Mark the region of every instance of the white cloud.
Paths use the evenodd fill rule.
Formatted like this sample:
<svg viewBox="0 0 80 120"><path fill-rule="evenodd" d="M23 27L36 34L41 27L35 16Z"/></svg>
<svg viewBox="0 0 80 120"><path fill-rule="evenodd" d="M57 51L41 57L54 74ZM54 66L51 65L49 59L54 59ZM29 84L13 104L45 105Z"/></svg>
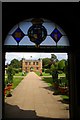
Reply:
<svg viewBox="0 0 80 120"><path fill-rule="evenodd" d="M29 53L21 52L7 52L5 56L6 60L5 64L8 63L12 62L11 61L11 60L16 59L21 60L22 58L29 59L33 59L46 58L51 58L51 54L55 54L57 56L58 60L65 59L67 59L68 58L67 53L37 53L27 52ZM32 56L32 57L31 58L31 56Z"/></svg>

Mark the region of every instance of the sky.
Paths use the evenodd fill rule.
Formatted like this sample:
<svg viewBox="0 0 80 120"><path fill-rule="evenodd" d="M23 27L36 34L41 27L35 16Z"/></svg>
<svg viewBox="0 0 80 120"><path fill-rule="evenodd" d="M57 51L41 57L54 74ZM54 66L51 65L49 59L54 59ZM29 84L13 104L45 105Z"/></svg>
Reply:
<svg viewBox="0 0 80 120"><path fill-rule="evenodd" d="M30 60L28 59L35 60L36 60L40 58L51 58L51 54L55 54L56 55L58 60L65 59L69 58L68 57L67 53L38 53L34 52L36 53L32 52L34 53L30 52L25 53L23 52L6 52L5 57L6 61L5 62L6 65L7 63L10 64L11 60L16 59L21 60L23 58L27 59ZM32 57L31 58L31 56L32 56Z"/></svg>

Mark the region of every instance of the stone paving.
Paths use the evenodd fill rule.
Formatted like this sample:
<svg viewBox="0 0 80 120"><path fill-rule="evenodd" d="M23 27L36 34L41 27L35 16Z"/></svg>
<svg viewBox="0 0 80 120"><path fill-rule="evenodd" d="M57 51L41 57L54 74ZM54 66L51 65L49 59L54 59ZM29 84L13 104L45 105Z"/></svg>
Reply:
<svg viewBox="0 0 80 120"><path fill-rule="evenodd" d="M42 78L38 76L33 72L29 72L31 73L28 73L18 86L16 87L12 93L12 96L11 97L7 97L5 101L5 118L36 118L40 117L47 118L69 118L69 110L65 110L67 109L65 108L70 106L68 104L64 104L60 102L61 98L59 95L53 95L53 91L48 87L47 83L46 83L40 79Z"/></svg>

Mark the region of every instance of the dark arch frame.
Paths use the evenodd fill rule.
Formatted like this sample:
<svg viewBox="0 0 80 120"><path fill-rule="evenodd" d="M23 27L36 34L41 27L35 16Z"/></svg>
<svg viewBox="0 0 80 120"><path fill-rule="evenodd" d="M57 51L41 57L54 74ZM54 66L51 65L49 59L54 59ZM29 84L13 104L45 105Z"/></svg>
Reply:
<svg viewBox="0 0 80 120"><path fill-rule="evenodd" d="M79 44L76 43L78 42L75 42L75 39L79 39L79 33L77 31L79 22L78 20L79 8L79 4L75 3L63 3L65 4L57 3L46 3L46 6L45 5L45 3L26 3L28 4L22 3L4 3L2 7L3 7L3 32L2 30L3 34L2 49L2 54L3 64L2 66L3 70L2 79L4 79L4 70L5 52L17 52L21 51L22 52L29 51L29 52L33 50L34 52L37 49L37 52L52 52L67 52L69 57L69 67L70 77L69 75L70 81L70 97L71 95L70 104L70 118L75 119L80 118L79 114L79 110L80 104L78 104L78 95L77 90L78 92L77 84L78 78L76 76L78 75L76 71L77 69L76 63L78 58L77 58L79 53L80 55ZM48 18L50 19L54 22L61 26L67 35L70 41L70 47L61 49L57 48L50 48L50 51L48 47L47 47L46 51L45 50L44 48L38 49L39 48L25 48L24 46L24 49L21 47L16 48L16 46L14 50L14 47L6 47L3 45L5 38L8 33L9 30L17 23L21 21L27 17L25 16L29 17L27 18L36 17L45 17L47 20ZM31 6L33 10L34 11L29 11L26 16L25 14L24 10L29 10L29 9ZM49 11L55 11L54 13L54 17L52 17L52 13ZM36 14L36 9L40 10L37 12L40 14ZM73 26L74 24L75 31L73 30ZM13 15L12 12L10 10L11 9L13 9ZM3 119L4 118L4 114L2 114ZM15 16L18 19L14 19ZM21 13L21 12L23 12L22 16ZM44 7L44 5L45 6L45 10ZM15 6L15 11L14 9ZM77 23L77 28L76 26ZM4 108L3 111L4 113ZM27 9L26 7L27 5ZM6 22L5 20L6 18ZM20 7L17 7L18 6ZM23 6L25 7L22 7ZM50 9L47 9L48 8ZM3 84L4 86L4 83ZM32 4L32 6L31 5Z"/></svg>
<svg viewBox="0 0 80 120"><path fill-rule="evenodd" d="M46 52L50 52L51 53L51 52L61 52L61 53L67 52L69 54L69 51L70 51L70 46L67 46L63 48L59 48L55 46L55 47L50 47L50 46L47 46L47 47L39 47L39 48L36 48L35 46L31 47L30 46L26 47L26 46L5 46L5 45L3 47L4 47L4 52L3 53L4 55L3 56L4 59L5 59L5 54L6 52L26 52L27 53L27 52L38 52L39 53L39 52L45 52L46 53ZM71 109L69 105L69 112L70 112L70 109ZM70 83L69 83L69 89L70 89ZM53 119L55 119L54 117ZM69 64L69 61L68 61ZM5 68L5 67L4 67ZM4 70L3 70L4 71ZM4 73L3 74L4 74ZM4 75L3 75L4 76ZM70 81L70 80L69 81ZM3 83L4 84L4 83ZM70 94L70 93L69 93ZM70 95L69 96L70 96ZM4 104L4 103L3 103ZM4 112L3 112L4 113ZM70 113L71 114L71 113Z"/></svg>

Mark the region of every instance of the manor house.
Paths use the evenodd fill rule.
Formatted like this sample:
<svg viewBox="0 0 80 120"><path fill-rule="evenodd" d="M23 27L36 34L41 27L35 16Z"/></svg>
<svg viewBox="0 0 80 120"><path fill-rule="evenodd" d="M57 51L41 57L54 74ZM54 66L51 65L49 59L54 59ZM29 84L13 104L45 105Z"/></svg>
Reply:
<svg viewBox="0 0 80 120"><path fill-rule="evenodd" d="M37 60L27 60L23 58L22 61L22 71L28 72L35 71L33 72L39 71L39 73L42 69L42 60L41 59Z"/></svg>

